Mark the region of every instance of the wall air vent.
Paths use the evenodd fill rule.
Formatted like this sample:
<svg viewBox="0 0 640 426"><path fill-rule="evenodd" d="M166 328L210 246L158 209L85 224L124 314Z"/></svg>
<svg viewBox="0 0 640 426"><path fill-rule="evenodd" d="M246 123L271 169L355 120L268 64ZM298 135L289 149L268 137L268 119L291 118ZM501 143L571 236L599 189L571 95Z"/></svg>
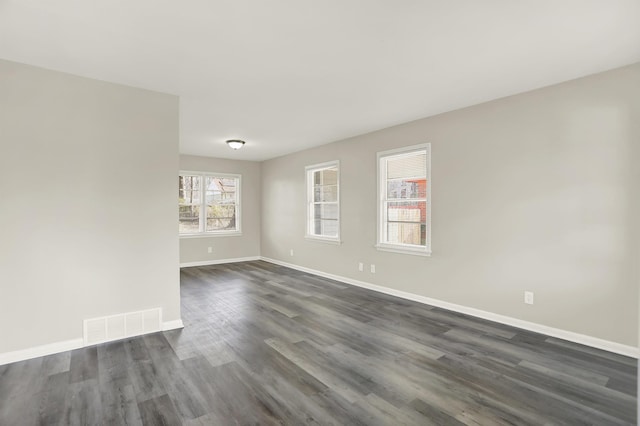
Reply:
<svg viewBox="0 0 640 426"><path fill-rule="evenodd" d="M87 346L139 335L160 331L162 322L162 312L161 308L148 309L150 310L132 312L84 320L84 345Z"/></svg>

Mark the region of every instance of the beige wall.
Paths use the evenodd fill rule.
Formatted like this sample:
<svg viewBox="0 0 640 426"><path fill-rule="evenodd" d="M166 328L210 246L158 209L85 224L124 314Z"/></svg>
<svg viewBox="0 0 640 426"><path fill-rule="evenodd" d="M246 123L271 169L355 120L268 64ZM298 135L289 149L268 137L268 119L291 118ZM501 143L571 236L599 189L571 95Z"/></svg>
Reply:
<svg viewBox="0 0 640 426"><path fill-rule="evenodd" d="M197 262L211 262L220 260L256 257L260 255L260 214L261 202L260 198L261 188L260 176L261 172L261 163L249 161L240 161L205 157L180 155L180 170L189 171L212 172L241 174L241 227L242 235L234 236L202 237L180 237L180 263L185 264ZM208 247L212 247L212 253L208 253Z"/></svg>
<svg viewBox="0 0 640 426"><path fill-rule="evenodd" d="M636 346L638 339L638 300L637 243L639 182L637 178L640 111L640 65L636 65L402 125L263 162L262 169L262 255L317 270L623 344ZM432 239L433 256L428 258L376 251L376 152L426 142L432 143L433 220ZM341 246L305 241L305 165L340 159L341 171ZM357 271L357 263L376 264L377 274ZM535 305L523 304L523 291L535 292Z"/></svg>
<svg viewBox="0 0 640 426"><path fill-rule="evenodd" d="M180 320L176 195L178 164L178 97L78 77L0 60L0 260L0 353L8 352L82 337L83 319L162 306L165 321Z"/></svg>
<svg viewBox="0 0 640 426"><path fill-rule="evenodd" d="M188 156L178 157L178 99L171 96L68 75L0 60L0 324L0 353L82 337L82 319L161 306L165 321L179 320L178 262L204 262L261 255L334 274L633 346L638 338L640 207L640 65L633 66L368 134L261 163ZM427 258L375 251L376 151L431 141L433 154L433 257ZM176 176L179 169L243 174L243 236L181 239L179 257L176 231ZM341 161L342 246L305 241L304 166L337 159ZM377 273L357 272L357 262L376 263ZM523 290L534 290L536 302L532 307L522 303Z"/></svg>

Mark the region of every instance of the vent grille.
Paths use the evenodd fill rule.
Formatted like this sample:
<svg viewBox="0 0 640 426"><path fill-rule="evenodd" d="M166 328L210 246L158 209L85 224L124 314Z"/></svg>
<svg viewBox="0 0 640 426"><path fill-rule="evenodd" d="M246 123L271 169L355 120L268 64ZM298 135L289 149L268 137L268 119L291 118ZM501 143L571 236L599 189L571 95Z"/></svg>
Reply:
<svg viewBox="0 0 640 426"><path fill-rule="evenodd" d="M132 312L84 320L84 345L91 345L144 334L160 331L162 322L162 312L160 307L148 310Z"/></svg>
<svg viewBox="0 0 640 426"><path fill-rule="evenodd" d="M85 333L85 343L87 340L92 342L105 341L107 338L106 329L107 327L105 318L100 318L92 320L86 322Z"/></svg>
<svg viewBox="0 0 640 426"><path fill-rule="evenodd" d="M139 335L144 333L144 320L143 322L144 317L141 311L140 312L132 313L126 314L126 331L129 336L135 335Z"/></svg>
<svg viewBox="0 0 640 426"><path fill-rule="evenodd" d="M125 320L124 316L115 316L107 318L108 340L112 340L119 339L126 337L126 333Z"/></svg>

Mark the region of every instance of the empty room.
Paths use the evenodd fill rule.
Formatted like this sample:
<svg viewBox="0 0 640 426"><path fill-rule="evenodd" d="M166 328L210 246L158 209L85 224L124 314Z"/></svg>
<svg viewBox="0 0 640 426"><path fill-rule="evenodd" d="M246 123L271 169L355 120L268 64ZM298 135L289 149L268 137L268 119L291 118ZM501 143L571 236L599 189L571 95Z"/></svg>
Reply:
<svg viewBox="0 0 640 426"><path fill-rule="evenodd" d="M0 0L0 425L637 425L640 257L640 6L637 0L586 1L344 0L79 1Z"/></svg>

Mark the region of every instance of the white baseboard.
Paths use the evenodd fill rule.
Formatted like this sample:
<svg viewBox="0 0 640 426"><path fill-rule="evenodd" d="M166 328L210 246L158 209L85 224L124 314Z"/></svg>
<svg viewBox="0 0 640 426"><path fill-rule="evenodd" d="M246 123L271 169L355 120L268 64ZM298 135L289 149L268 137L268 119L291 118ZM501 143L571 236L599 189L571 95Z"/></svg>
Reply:
<svg viewBox="0 0 640 426"><path fill-rule="evenodd" d="M78 339L73 339L29 348L0 354L0 365L2 365L30 359L54 354L67 351L78 349L83 347L83 338L76 338Z"/></svg>
<svg viewBox="0 0 640 426"><path fill-rule="evenodd" d="M211 265L216 264L261 260L293 269L394 296L481 318L554 337L619 354L631 357L638 358L638 348L594 337L568 331L522 320L498 314L423 296L328 273L265 257L251 257L187 263L179 265L182 267ZM71 350L82 348L84 343L83 338L78 338L0 354L0 365L12 363ZM162 331L174 330L185 327L181 319L162 322Z"/></svg>
<svg viewBox="0 0 640 426"><path fill-rule="evenodd" d="M65 341L57 342L45 345L4 353L0 353L0 365L23 361L30 359L54 354L67 351L78 349L85 347L94 346L93 344L85 345L83 338L78 338ZM163 322L161 326L161 331L165 331L184 328L183 321L180 319L176 320Z"/></svg>
<svg viewBox="0 0 640 426"><path fill-rule="evenodd" d="M163 322L162 327L162 331L167 331L171 330L184 328L184 325L181 319L177 320Z"/></svg>
<svg viewBox="0 0 640 426"><path fill-rule="evenodd" d="M515 327L584 345L635 358L639 356L638 348L598 338L526 321L490 312L448 302L365 282L312 269L270 258L261 257L261 260L282 266L364 288L390 295L465 314Z"/></svg>
<svg viewBox="0 0 640 426"><path fill-rule="evenodd" d="M250 256L252 257L233 258L223 259L209 260L192 262L188 262L180 263L180 268L186 267L203 266L231 263L243 262L260 260L262 258L259 256Z"/></svg>

